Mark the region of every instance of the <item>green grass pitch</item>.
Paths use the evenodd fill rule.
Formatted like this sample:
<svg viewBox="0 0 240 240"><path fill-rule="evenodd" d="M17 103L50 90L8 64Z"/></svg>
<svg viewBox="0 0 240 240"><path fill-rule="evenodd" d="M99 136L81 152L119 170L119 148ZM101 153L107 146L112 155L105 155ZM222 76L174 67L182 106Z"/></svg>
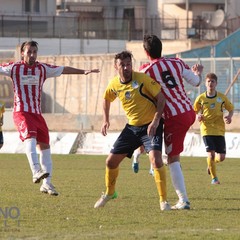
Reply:
<svg viewBox="0 0 240 240"><path fill-rule="evenodd" d="M133 173L131 166L131 160L125 159L120 166L120 172L116 186L119 197L111 201L103 209L93 209L94 204L104 190L105 156L75 155L53 155L53 183L61 195L54 197L39 192L40 184L33 184L29 166L24 154L0 154L0 239L50 240L55 239L67 240L86 239L121 239L180 239L184 240L189 239L240 239L240 210L239 175L240 163L239 159L227 159L216 166L221 185L210 185L210 179L206 171L206 158L182 157L181 161L188 193L191 203L191 210L161 212L159 208L158 196L153 177L148 174L149 164L146 154L140 157L140 170L138 174ZM172 186L168 171L167 169L168 183L168 199L171 205L176 202L177 198Z"/></svg>

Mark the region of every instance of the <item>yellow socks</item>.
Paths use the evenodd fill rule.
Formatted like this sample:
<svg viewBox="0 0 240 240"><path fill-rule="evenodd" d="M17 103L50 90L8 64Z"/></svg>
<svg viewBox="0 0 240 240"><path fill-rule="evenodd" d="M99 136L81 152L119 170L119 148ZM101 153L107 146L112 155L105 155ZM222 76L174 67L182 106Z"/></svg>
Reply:
<svg viewBox="0 0 240 240"><path fill-rule="evenodd" d="M118 167L114 169L109 169L107 166L106 168L105 177L106 191L106 195L113 195L115 191L115 188L116 180L118 176L119 171L119 167Z"/></svg>
<svg viewBox="0 0 240 240"><path fill-rule="evenodd" d="M207 160L208 169L209 169L211 177L212 177L212 179L217 177L216 172L216 165L215 161L211 160L212 159L208 157Z"/></svg>
<svg viewBox="0 0 240 240"><path fill-rule="evenodd" d="M216 156L214 160L216 162L214 163L218 163L221 162L219 158L217 157Z"/></svg>
<svg viewBox="0 0 240 240"><path fill-rule="evenodd" d="M162 168L154 168L154 175L155 181L159 195L160 199L160 202L164 202L167 201L167 194L166 177L166 170L164 166L160 167Z"/></svg>

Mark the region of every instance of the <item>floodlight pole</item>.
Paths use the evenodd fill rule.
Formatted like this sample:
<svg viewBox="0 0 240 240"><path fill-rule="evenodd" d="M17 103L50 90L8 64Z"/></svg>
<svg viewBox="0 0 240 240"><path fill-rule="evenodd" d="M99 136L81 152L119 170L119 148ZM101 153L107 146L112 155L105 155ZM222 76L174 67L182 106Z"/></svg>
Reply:
<svg viewBox="0 0 240 240"><path fill-rule="evenodd" d="M229 36L228 35L227 25L227 21L228 15L227 17L228 11L228 0L225 0L224 13L225 11L225 37Z"/></svg>
<svg viewBox="0 0 240 240"><path fill-rule="evenodd" d="M187 24L186 22L187 27L186 32L188 36L189 21L189 0L186 0L185 4L186 12L186 18Z"/></svg>

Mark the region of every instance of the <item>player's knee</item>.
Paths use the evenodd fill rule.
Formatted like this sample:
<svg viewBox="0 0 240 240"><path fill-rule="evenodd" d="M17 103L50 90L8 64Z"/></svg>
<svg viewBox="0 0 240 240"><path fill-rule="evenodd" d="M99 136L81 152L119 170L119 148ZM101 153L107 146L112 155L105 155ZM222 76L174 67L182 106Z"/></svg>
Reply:
<svg viewBox="0 0 240 240"><path fill-rule="evenodd" d="M107 158L106 161L106 166L111 169L114 169L118 167L121 162L126 156L126 154L114 154L110 153Z"/></svg>
<svg viewBox="0 0 240 240"><path fill-rule="evenodd" d="M173 156L168 156L168 164L171 164L175 162L180 162L180 155L175 155Z"/></svg>
<svg viewBox="0 0 240 240"><path fill-rule="evenodd" d="M220 163L221 162L225 160L225 155L221 155L220 159Z"/></svg>
<svg viewBox="0 0 240 240"><path fill-rule="evenodd" d="M154 168L160 168L164 165L163 164L162 158L158 157L151 157L150 160L151 163Z"/></svg>

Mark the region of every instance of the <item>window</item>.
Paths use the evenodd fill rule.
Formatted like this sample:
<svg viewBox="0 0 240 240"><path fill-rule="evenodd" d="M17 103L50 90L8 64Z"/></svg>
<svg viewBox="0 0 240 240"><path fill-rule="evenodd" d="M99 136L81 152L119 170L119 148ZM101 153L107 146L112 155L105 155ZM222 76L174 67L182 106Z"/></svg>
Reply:
<svg viewBox="0 0 240 240"><path fill-rule="evenodd" d="M31 13L31 0L25 0L24 9L24 11L29 13L30 11Z"/></svg>
<svg viewBox="0 0 240 240"><path fill-rule="evenodd" d="M40 0L23 0L24 12L29 13L39 13L40 11Z"/></svg>
<svg viewBox="0 0 240 240"><path fill-rule="evenodd" d="M38 13L40 12L40 0L33 0L33 12Z"/></svg>

